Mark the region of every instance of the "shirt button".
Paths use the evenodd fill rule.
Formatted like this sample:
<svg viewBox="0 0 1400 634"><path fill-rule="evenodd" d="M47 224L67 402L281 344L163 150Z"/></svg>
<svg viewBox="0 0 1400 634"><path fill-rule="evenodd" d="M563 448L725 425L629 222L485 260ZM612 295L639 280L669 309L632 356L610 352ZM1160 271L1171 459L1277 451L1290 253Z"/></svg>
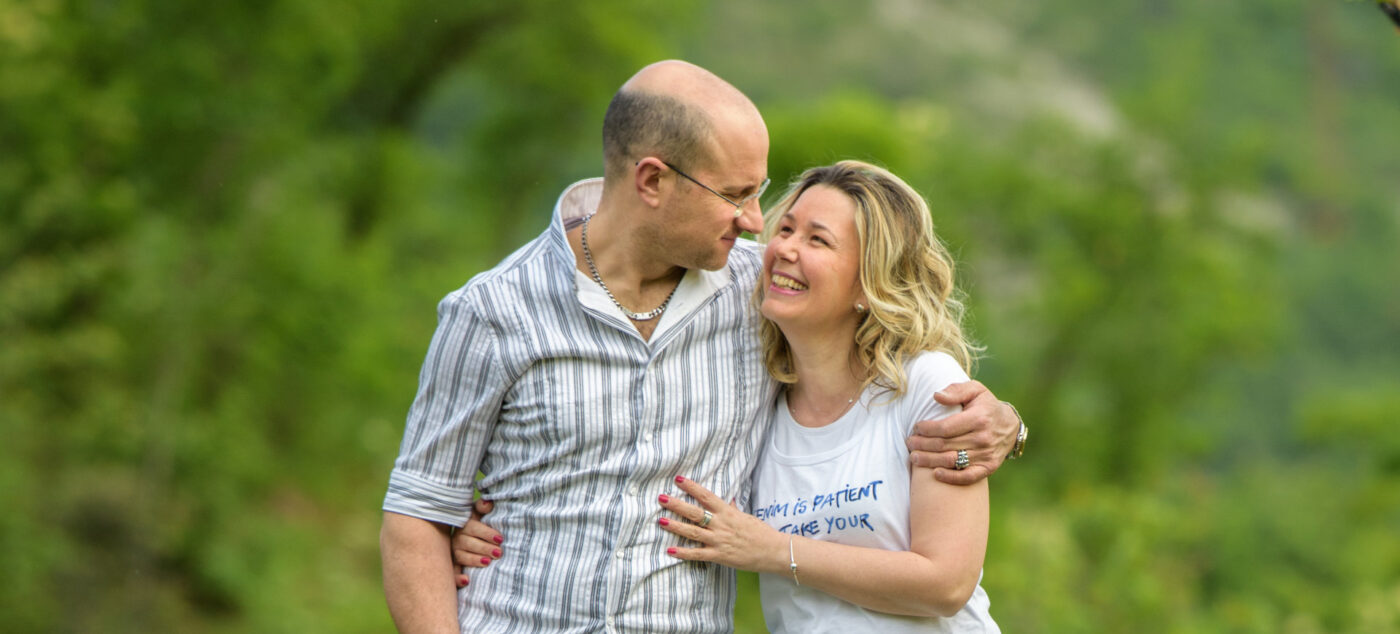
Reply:
<svg viewBox="0 0 1400 634"><path fill-rule="evenodd" d="M620 559L624 558L624 552L620 550L615 553L616 558Z"/></svg>
<svg viewBox="0 0 1400 634"><path fill-rule="evenodd" d="M653 434L650 432L648 432L644 434L644 440L648 442L650 442L653 438Z"/></svg>
<svg viewBox="0 0 1400 634"><path fill-rule="evenodd" d="M639 494L640 490L638 486L632 486L630 489L630 494L634 495L634 496Z"/></svg>
<svg viewBox="0 0 1400 634"><path fill-rule="evenodd" d="M606 620L607 625L611 627L615 625L615 621L614 617L608 616Z"/></svg>

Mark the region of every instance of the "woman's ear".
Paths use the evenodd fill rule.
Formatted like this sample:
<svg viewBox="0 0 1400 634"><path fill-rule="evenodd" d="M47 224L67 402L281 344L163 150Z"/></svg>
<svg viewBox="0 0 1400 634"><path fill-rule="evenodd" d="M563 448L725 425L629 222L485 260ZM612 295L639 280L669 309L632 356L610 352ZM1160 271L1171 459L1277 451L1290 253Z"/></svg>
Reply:
<svg viewBox="0 0 1400 634"><path fill-rule="evenodd" d="M862 290L858 295L855 301L854 308L857 313L864 314L868 313L870 309L870 303L867 297Z"/></svg>

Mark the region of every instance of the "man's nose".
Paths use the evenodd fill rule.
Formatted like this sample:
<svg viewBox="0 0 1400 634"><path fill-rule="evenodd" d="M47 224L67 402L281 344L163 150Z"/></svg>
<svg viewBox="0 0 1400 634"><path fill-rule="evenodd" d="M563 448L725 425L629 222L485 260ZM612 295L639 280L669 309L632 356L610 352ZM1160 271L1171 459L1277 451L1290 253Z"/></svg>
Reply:
<svg viewBox="0 0 1400 634"><path fill-rule="evenodd" d="M763 221L761 205L758 201L754 202L741 208L741 213L736 219L736 225L743 231L756 235L762 232L763 228Z"/></svg>

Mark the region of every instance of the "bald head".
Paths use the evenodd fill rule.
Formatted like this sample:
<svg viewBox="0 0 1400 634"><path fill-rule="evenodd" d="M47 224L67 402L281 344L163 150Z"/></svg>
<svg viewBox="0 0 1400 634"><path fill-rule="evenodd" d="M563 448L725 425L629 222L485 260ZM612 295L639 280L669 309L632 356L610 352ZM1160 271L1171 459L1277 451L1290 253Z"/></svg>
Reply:
<svg viewBox="0 0 1400 634"><path fill-rule="evenodd" d="M689 167L706 164L712 159L711 145L718 134L740 127L767 134L757 109L741 91L711 72L693 64L677 60L667 60L644 67L624 84L612 100L605 116L603 134L606 179L611 181L625 174L629 163L643 156L657 156L671 163Z"/></svg>
<svg viewBox="0 0 1400 634"><path fill-rule="evenodd" d="M752 104L742 92L710 71L690 63L678 60L667 60L647 65L621 86L623 91L637 91L674 97L684 102L704 108L715 107L744 107L753 108Z"/></svg>

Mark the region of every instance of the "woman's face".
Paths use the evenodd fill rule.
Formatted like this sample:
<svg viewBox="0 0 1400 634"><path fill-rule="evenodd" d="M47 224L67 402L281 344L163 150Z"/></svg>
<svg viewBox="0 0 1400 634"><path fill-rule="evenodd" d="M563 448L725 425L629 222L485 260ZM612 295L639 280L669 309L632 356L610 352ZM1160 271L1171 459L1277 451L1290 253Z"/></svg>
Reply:
<svg viewBox="0 0 1400 634"><path fill-rule="evenodd" d="M847 326L853 330L859 319L855 304L864 301L859 281L860 246L855 224L855 202L846 195L833 187L817 185L802 193L789 212L777 220L778 226L766 247L764 255L764 291L761 312L789 336L798 330L813 332L836 331Z"/></svg>

